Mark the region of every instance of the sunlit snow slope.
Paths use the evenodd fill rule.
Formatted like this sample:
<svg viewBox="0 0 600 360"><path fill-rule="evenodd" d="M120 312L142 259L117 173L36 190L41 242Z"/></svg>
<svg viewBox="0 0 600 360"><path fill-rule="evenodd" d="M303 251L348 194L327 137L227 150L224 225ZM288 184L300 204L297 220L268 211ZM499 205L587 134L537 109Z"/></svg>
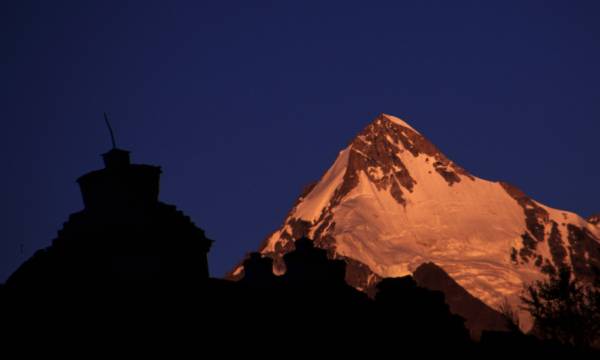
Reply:
<svg viewBox="0 0 600 360"><path fill-rule="evenodd" d="M331 256L345 258L348 263L347 282L360 289L366 289L381 277L390 277L411 274L420 264L431 261L441 267L470 293L496 309L507 299L515 307L524 284L557 271L560 267L569 266L581 279L590 276L590 264L600 265L600 228L573 213L550 208L531 199L514 187L504 183L489 181L475 177L451 161L411 126L396 117L382 114L363 130L339 155L333 165L316 184L300 197L287 217L283 226L272 234L264 243L261 252L275 259L276 272L285 272L280 256L293 248L293 240L308 235L318 246L330 250Z"/></svg>

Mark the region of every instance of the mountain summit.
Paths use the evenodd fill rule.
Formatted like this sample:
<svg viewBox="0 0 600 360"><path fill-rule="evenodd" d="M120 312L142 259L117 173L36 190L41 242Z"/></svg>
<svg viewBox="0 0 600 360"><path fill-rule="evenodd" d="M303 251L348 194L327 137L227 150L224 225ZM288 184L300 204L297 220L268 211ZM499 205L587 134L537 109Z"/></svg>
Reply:
<svg viewBox="0 0 600 360"><path fill-rule="evenodd" d="M448 158L434 145L406 122L391 115L381 114L353 139L350 145L341 151L334 163L318 182L308 187L298 199L280 228L267 238L260 249L261 253L274 258L274 270L278 273L286 272L282 256L294 248L294 240L306 236L314 240L316 245L329 251L331 257L343 259L348 263L346 281L356 288L367 291L381 278L411 274L423 263L434 262L471 294L496 310L506 301L516 307L524 284L556 272L562 267L570 267L576 276L585 279L592 275L592 266L600 266L600 228L574 213L550 208L532 199L515 187L505 183L485 180L474 176ZM240 274L244 268L238 267L232 275Z"/></svg>

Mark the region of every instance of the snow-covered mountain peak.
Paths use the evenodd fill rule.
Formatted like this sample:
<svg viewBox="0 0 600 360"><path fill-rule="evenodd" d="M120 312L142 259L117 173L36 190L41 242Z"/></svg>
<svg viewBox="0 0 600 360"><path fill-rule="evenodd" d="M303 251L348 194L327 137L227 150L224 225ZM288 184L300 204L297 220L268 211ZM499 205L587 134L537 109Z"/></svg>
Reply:
<svg viewBox="0 0 600 360"><path fill-rule="evenodd" d="M396 124L407 128L410 129L415 132L418 133L418 131L416 130L409 124L405 121L395 116L384 113L382 113L379 118L389 121L390 121Z"/></svg>
<svg viewBox="0 0 600 360"><path fill-rule="evenodd" d="M281 257L293 248L295 239L306 236L314 240L317 246L328 250L332 257L345 259L347 263L347 282L360 289L367 290L382 277L392 277L410 274L423 263L432 262L444 269L458 284L488 305L497 308L507 300L517 309L523 285L557 271L562 267L570 267L578 277L587 278L592 272L592 266L600 267L600 227L572 213L551 208L537 202L513 186L476 177L449 159L432 143L403 120L383 113L364 128L338 156L334 163L318 182L311 186L299 197L282 226L266 239L260 251L273 258L276 273L285 272ZM232 274L240 274L243 269L239 267Z"/></svg>

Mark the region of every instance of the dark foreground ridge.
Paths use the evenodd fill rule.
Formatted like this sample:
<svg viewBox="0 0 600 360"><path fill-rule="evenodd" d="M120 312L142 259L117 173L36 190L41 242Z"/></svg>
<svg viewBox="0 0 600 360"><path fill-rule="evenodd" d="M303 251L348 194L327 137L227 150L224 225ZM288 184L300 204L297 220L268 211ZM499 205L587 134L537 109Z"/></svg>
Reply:
<svg viewBox="0 0 600 360"><path fill-rule="evenodd" d="M84 209L71 215L49 247L38 251L13 274L0 289L0 325L7 334L26 334L31 340L36 333L61 345L71 347L84 341L101 347L110 345L108 338L117 337L127 344L142 342L146 348L173 339L191 346L196 353L208 355L207 351L254 353L267 356L292 355L299 353L351 355L403 354L406 349L433 352L487 354L532 352L537 355L562 353L573 354L575 350L540 341L516 331L484 331L479 342L472 342L463 317L451 313L443 292L419 287L413 277L389 278L380 281L372 298L348 285L345 280L346 265L345 261L329 259L325 250L314 247L314 242L306 238L294 239L294 249L283 257L287 271L281 276L273 275L272 259L253 252L244 262L244 276L238 282L209 277L207 257L212 241L181 211L158 200L160 167L130 164L128 151L113 149L104 155L105 168L87 174L78 179L85 205ZM416 274L421 284L438 278L435 268L429 265ZM450 279L428 285L457 290ZM461 309L457 313L481 310Z"/></svg>

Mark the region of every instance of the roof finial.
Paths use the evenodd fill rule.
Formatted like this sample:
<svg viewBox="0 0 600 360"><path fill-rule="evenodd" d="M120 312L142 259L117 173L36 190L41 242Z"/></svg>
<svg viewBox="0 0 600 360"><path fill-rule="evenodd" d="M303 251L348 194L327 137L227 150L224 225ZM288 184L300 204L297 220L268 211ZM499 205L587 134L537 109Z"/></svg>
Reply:
<svg viewBox="0 0 600 360"><path fill-rule="evenodd" d="M108 116L106 112L104 112L104 116L105 122L107 126L111 137L112 147L114 149L116 149L116 143L114 135L113 130L109 121Z"/></svg>

